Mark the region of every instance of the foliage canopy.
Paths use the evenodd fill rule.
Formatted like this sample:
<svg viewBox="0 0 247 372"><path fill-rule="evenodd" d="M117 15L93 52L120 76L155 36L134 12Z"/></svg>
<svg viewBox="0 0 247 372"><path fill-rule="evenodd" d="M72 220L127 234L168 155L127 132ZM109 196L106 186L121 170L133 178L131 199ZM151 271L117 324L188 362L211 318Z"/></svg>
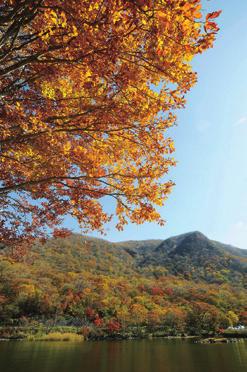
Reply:
<svg viewBox="0 0 247 372"><path fill-rule="evenodd" d="M246 250L235 249L194 233L190 233L163 241L136 241L116 243L74 235L64 239L49 239L45 245L36 244L17 262L12 259L7 249L0 257L0 325L36 325L43 322L47 325L68 326L78 326L85 331L96 333L106 327L110 333L146 326L152 331L157 328L168 334L199 334L218 331L231 325L243 324L247 326L247 255Z"/></svg>
<svg viewBox="0 0 247 372"><path fill-rule="evenodd" d="M175 163L171 155L174 150L173 140L164 134L175 122L174 110L184 107L186 94L196 81L196 74L189 63L194 56L212 46L218 29L214 21L220 12L214 12L204 16L201 11L201 0L162 0L158 1L146 0L66 0L62 2L57 0L0 0L0 39L1 46L0 89L1 98L0 141L0 238L4 244L20 242L25 237L29 239L41 233L43 228L59 224L61 217L67 214L76 217L82 227L102 230L104 223L112 218L103 210L101 199L108 195L116 200L117 227L121 229L127 222L162 221L155 207L163 204L174 183L163 178Z"/></svg>

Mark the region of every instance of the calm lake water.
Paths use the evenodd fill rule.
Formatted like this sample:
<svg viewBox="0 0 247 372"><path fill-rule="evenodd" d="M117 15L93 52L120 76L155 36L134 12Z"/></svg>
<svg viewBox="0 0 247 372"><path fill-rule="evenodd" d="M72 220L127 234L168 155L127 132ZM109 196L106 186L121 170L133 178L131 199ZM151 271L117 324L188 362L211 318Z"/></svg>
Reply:
<svg viewBox="0 0 247 372"><path fill-rule="evenodd" d="M30 342L22 341L0 342L0 372L57 372L247 372L247 342L243 343L202 345L184 341L175 341L155 339L153 340L121 341L110 341L75 343L63 342Z"/></svg>

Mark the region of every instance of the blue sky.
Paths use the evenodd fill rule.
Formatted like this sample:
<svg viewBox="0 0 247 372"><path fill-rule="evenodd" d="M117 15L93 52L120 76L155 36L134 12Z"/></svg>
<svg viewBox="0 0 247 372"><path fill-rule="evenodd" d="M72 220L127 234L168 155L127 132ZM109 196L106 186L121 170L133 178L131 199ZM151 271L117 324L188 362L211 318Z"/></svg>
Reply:
<svg viewBox="0 0 247 372"><path fill-rule="evenodd" d="M116 241L134 239L165 239L170 236L190 231L199 230L210 238L238 246L247 249L247 118L247 0L214 0L205 2L205 9L214 10L223 9L219 22L221 28L214 48L195 59L193 64L199 78L197 85L190 92L185 110L179 112L178 119L178 126L171 130L170 135L175 139L176 151L175 156L178 162L177 167L170 172L169 178L176 182L176 186L165 206L161 210L162 216L168 223L162 228L154 224L134 225L128 225L123 232L118 232L114 227L113 223L107 227L106 239ZM69 218L65 225L79 232L76 224ZM113 206L108 204L107 209L111 210ZM89 235L97 236L96 232Z"/></svg>

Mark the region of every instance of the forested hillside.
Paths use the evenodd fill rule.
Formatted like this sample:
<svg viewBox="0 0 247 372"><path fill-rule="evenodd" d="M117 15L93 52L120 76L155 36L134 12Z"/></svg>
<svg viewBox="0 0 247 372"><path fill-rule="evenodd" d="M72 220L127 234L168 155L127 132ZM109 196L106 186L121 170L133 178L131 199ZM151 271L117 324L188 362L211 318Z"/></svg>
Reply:
<svg viewBox="0 0 247 372"><path fill-rule="evenodd" d="M160 327L169 334L187 333L192 334L219 330L235 324L247 324L247 251L212 241L199 232L193 232L164 240L132 241L113 243L104 240L74 235L64 239L51 239L44 245L37 244L17 262L7 250L2 250L0 258L0 320L2 324L30 324L37 322L61 325L78 325L86 332L99 332L103 329L113 332L137 326Z"/></svg>

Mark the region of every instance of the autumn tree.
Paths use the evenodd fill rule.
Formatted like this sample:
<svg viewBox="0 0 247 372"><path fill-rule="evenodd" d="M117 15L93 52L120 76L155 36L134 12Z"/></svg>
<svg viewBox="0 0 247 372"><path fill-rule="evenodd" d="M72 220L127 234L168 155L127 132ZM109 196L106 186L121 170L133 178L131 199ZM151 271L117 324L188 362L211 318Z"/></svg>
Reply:
<svg viewBox="0 0 247 372"><path fill-rule="evenodd" d="M203 15L200 0L183 1L179 0L89 0L0 0L0 62L0 98L0 239L3 244L17 243L44 233L47 227L51 229L62 221L62 217L69 214L77 219L82 228L102 230L104 223L112 219L102 208L102 197L109 196L116 201L117 228L121 229L129 221L139 223L151 221L163 222L156 208L162 205L171 190L173 183L164 177L175 162L171 155L174 150L173 140L165 133L175 122L174 110L184 107L186 94L196 81L196 74L192 69L190 61L197 54L212 46L218 28L214 21L219 12Z"/></svg>

